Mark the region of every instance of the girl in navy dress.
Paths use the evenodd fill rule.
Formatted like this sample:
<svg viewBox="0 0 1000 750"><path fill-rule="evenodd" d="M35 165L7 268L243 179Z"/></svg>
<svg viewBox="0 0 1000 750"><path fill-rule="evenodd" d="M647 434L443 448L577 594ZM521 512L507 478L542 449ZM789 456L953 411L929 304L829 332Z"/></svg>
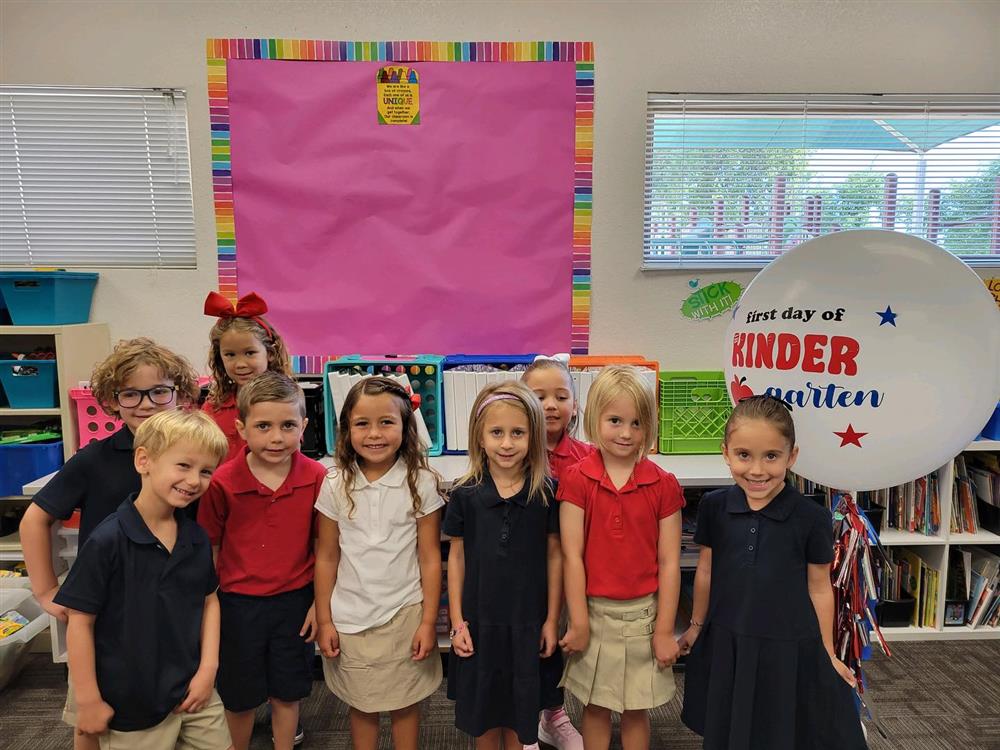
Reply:
<svg viewBox="0 0 1000 750"><path fill-rule="evenodd" d="M544 421L538 398L519 381L491 384L481 391L472 407L469 440L470 471L452 491L442 531L451 538L448 572L452 649L449 665L448 696L455 701L455 726L476 738L477 749L517 748L537 742L539 710L563 703L558 684L563 662L557 648L557 630L561 598L561 555L554 483L548 478Z"/></svg>
<svg viewBox="0 0 1000 750"><path fill-rule="evenodd" d="M699 509L695 541L702 546L695 581L691 626L679 640L682 653L688 653L682 721L703 737L705 750L859 750L867 747L853 699L854 675L835 655L833 643L834 599L830 578L834 542L830 512L804 497L784 481L798 454L790 406L772 396L753 396L738 403L727 423L722 449L736 486L705 494Z"/></svg>

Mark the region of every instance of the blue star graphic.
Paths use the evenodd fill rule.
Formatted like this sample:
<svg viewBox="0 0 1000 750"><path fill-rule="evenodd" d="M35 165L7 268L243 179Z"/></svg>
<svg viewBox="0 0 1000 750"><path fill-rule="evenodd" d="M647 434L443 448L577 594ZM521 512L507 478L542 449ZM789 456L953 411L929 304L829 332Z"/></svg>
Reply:
<svg viewBox="0 0 1000 750"><path fill-rule="evenodd" d="M891 306L887 305L886 310L881 312L876 312L875 314L881 317L881 321L879 325L881 326L887 323L891 324L894 328L896 325L895 320L898 314L891 311Z"/></svg>

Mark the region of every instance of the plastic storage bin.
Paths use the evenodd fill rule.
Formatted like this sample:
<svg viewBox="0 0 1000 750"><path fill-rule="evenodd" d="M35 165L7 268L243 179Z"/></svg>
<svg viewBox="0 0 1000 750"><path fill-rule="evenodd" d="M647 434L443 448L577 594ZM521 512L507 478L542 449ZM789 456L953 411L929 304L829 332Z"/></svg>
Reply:
<svg viewBox="0 0 1000 750"><path fill-rule="evenodd" d="M982 430L981 438L989 440L1000 440L1000 404L998 404L989 420Z"/></svg>
<svg viewBox="0 0 1000 750"><path fill-rule="evenodd" d="M660 454L720 454L725 424L732 410L723 371L666 371L659 374L660 394L660 431L659 442Z"/></svg>
<svg viewBox="0 0 1000 750"><path fill-rule="evenodd" d="M0 641L0 691L21 671L29 656L29 642L49 625L49 619L32 595L30 589L0 587L0 615L13 609L30 621L19 630Z"/></svg>
<svg viewBox="0 0 1000 750"><path fill-rule="evenodd" d="M118 418L108 415L99 404L89 388L72 388L69 394L74 403L77 421L79 440L78 450L91 442L109 437L121 427L122 423Z"/></svg>
<svg viewBox="0 0 1000 750"><path fill-rule="evenodd" d="M570 357L569 366L577 388L578 407L580 418L576 437L583 438L583 416L589 390L601 368L610 365L629 365L637 368L644 377L656 399L658 391L658 379L659 363L645 358L640 355L581 355ZM655 453L657 445L654 434L654 449L650 452Z"/></svg>
<svg viewBox="0 0 1000 750"><path fill-rule="evenodd" d="M326 451L333 456L336 440L336 416L329 379L329 373L340 373L368 375L406 375L413 392L421 397L420 409L429 434L431 443L428 454L432 456L441 455L443 448L442 380L442 365L444 357L437 355L422 355L374 356L350 355L325 363L323 384L324 390L324 416L326 427Z"/></svg>
<svg viewBox="0 0 1000 750"><path fill-rule="evenodd" d="M20 409L53 408L58 405L58 399L56 381L56 361L51 359L41 360L24 359L20 360L5 359L0 361L0 382L11 408Z"/></svg>
<svg viewBox="0 0 1000 750"><path fill-rule="evenodd" d="M93 293L100 274L62 271L26 271L22 272L0 272L0 292L13 324L19 326L88 323Z"/></svg>
<svg viewBox="0 0 1000 750"><path fill-rule="evenodd" d="M0 445L0 496L21 495L23 486L60 468L63 464L63 442L59 440L53 442Z"/></svg>
<svg viewBox="0 0 1000 750"><path fill-rule="evenodd" d="M904 594L904 598L897 600L879 600L876 606L876 618L880 627L906 627L911 625L916 600L911 596Z"/></svg>
<svg viewBox="0 0 1000 750"><path fill-rule="evenodd" d="M443 363L443 404L445 419L444 433L445 437L445 453L465 453L468 448L468 427L472 404L482 388L489 383L520 379L525 369L534 361L536 355L460 355L446 356ZM477 368L458 370L454 368Z"/></svg>

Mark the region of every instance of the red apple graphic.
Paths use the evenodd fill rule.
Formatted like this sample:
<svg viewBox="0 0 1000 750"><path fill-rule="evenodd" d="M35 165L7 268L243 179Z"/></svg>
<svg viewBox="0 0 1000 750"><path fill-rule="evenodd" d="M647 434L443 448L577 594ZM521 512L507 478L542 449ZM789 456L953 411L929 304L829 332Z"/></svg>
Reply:
<svg viewBox="0 0 1000 750"><path fill-rule="evenodd" d="M737 380L735 373L732 381L730 384L730 388L734 404L739 402L744 399L755 395L749 386L745 385L746 377L742 377Z"/></svg>

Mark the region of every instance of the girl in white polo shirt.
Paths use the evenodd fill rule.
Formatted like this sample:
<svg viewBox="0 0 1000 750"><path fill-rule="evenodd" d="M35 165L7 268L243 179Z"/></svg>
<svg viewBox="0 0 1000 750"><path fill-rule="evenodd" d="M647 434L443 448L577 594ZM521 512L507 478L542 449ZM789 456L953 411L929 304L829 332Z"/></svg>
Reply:
<svg viewBox="0 0 1000 750"><path fill-rule="evenodd" d="M335 457L337 466L328 475L315 506L320 513L315 568L316 613L326 682L330 690L349 706L353 747L359 750L374 750L378 743L379 711L391 714L393 743L397 750L417 750L419 727L419 702L437 690L442 678L442 664L437 655L435 626L440 600L441 574L440 539L440 509L445 505L438 491L438 477L428 466L419 438L409 394L397 382L376 376L357 383L347 395L340 414Z"/></svg>

